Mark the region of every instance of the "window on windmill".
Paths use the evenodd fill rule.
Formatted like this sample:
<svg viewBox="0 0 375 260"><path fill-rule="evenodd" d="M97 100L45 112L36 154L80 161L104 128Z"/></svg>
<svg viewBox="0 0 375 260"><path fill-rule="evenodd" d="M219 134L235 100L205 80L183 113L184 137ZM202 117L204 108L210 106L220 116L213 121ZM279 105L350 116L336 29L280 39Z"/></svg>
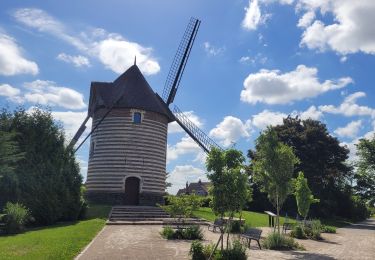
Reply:
<svg viewBox="0 0 375 260"><path fill-rule="evenodd" d="M95 141L92 141L91 144L90 151L90 155L91 157L94 153L95 147Z"/></svg>
<svg viewBox="0 0 375 260"><path fill-rule="evenodd" d="M142 115L140 112L134 112L133 115L133 123L138 124L140 124L141 123Z"/></svg>

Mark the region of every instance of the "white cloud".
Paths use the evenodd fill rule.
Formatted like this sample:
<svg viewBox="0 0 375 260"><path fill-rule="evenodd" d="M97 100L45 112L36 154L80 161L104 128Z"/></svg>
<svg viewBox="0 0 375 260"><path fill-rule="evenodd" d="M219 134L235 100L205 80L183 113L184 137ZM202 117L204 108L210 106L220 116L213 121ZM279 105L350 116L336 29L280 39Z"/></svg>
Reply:
<svg viewBox="0 0 375 260"><path fill-rule="evenodd" d="M57 86L55 82L51 81L37 80L32 82L26 83L24 85L26 92L24 95L24 99L29 102L44 105L54 106L58 106L70 109L79 109L87 107L84 102L82 94L70 88Z"/></svg>
<svg viewBox="0 0 375 260"><path fill-rule="evenodd" d="M8 84L1 84L0 87L0 96L10 97L14 97L19 95L21 91L20 90L20 89L15 88Z"/></svg>
<svg viewBox="0 0 375 260"><path fill-rule="evenodd" d="M187 111L182 113L193 123L197 126L197 127L202 128L203 124L202 120L193 112L195 111ZM185 132L181 127L181 126L175 121L168 125L168 133L180 133Z"/></svg>
<svg viewBox="0 0 375 260"><path fill-rule="evenodd" d="M210 131L209 136L210 136L219 140L223 146L228 146L238 141L240 138L245 137L249 137L250 135L248 132L246 125L239 119L235 117L231 116L226 116L215 128Z"/></svg>
<svg viewBox="0 0 375 260"><path fill-rule="evenodd" d="M0 32L0 75L11 76L21 74L30 74L35 75L39 73L38 65L34 62L27 59L23 57L21 49L13 38L7 35Z"/></svg>
<svg viewBox="0 0 375 260"><path fill-rule="evenodd" d="M260 8L258 4L258 0L249 0L249 4L248 7L245 8L246 14L245 12L245 16L242 22L242 27L247 30L256 30L258 26L262 21L262 17Z"/></svg>
<svg viewBox="0 0 375 260"><path fill-rule="evenodd" d="M253 58L249 56L244 56L239 59L239 62L243 64L250 64L254 65L259 64L265 64L267 62L268 58L262 54L261 53L257 53Z"/></svg>
<svg viewBox="0 0 375 260"><path fill-rule="evenodd" d="M317 49L321 51L329 50L329 49L341 54L346 54L360 52L371 54L375 54L375 29L374 31L375 18L374 14L375 10L375 1L332 0L316 1L299 0L296 8L306 10L308 13L320 11L322 15L329 14L333 15L333 22L326 24L320 20L316 20L304 30L302 37L301 45L306 46L311 49Z"/></svg>
<svg viewBox="0 0 375 260"><path fill-rule="evenodd" d="M343 103L338 106L328 105L319 106L319 109L325 113L340 114L350 117L351 116L370 116L375 119L375 109L371 108L367 106L361 106L356 103L357 99L358 99L367 95L363 92L355 92L344 99Z"/></svg>
<svg viewBox="0 0 375 260"><path fill-rule="evenodd" d="M44 11L39 9L29 8L19 9L13 14L16 20L25 25L41 32L50 34L72 45L86 54L97 58L108 68L117 73L122 73L134 63L134 57L137 56L137 64L142 72L147 75L157 74L160 70L160 66L157 61L152 55L152 48L145 47L135 42L130 41L118 34L108 33L103 29L97 27L90 32L83 32L77 35L70 34L64 24L59 21Z"/></svg>
<svg viewBox="0 0 375 260"><path fill-rule="evenodd" d="M171 187L167 190L172 194L176 194L179 189L184 188L185 188L186 182L195 182L199 180L200 179L203 181L207 181L207 178L204 170L199 168L197 168L191 165L178 165L180 166L176 166L170 174L167 180L168 182L172 183L172 187Z"/></svg>
<svg viewBox="0 0 375 260"><path fill-rule="evenodd" d="M57 57L58 60L64 61L64 62L73 64L76 67L81 67L85 66L89 67L90 65L89 59L87 57L80 55L74 56L63 53L60 53Z"/></svg>
<svg viewBox="0 0 375 260"><path fill-rule="evenodd" d="M52 111L52 116L57 120L61 122L64 129L66 133L68 138L72 138L83 122L87 115L87 111L78 112L70 111ZM91 128L91 118L86 124L87 129L86 129L84 134L83 135L83 136L89 132Z"/></svg>
<svg viewBox="0 0 375 260"><path fill-rule="evenodd" d="M323 115L322 111L321 111L314 106L310 106L306 111L300 112L298 113L300 118L303 120L310 119L316 120L320 120Z"/></svg>
<svg viewBox="0 0 375 260"><path fill-rule="evenodd" d="M253 116L252 116L251 120L247 123L261 130L263 130L268 126L274 126L279 125L283 123L283 118L286 118L288 115L284 113L279 112L275 112L267 110L265 110Z"/></svg>
<svg viewBox="0 0 375 260"><path fill-rule="evenodd" d="M199 154L203 151L202 150L194 140L192 139L187 135L185 135L179 142L174 145L168 145L167 148L167 163L168 163L179 158L180 156L188 154L192 154L198 158Z"/></svg>
<svg viewBox="0 0 375 260"><path fill-rule="evenodd" d="M223 53L225 51L225 47L218 47L214 46L210 43L208 42L204 42L203 45L204 49L207 54L207 55L212 56L216 56Z"/></svg>
<svg viewBox="0 0 375 260"><path fill-rule="evenodd" d="M250 74L248 76L244 81L244 90L241 91L241 100L253 104L260 102L271 104L282 104L291 103L292 101L315 97L325 92L336 89L340 89L353 82L351 78L347 77L336 80L325 80L324 82L320 82L317 76L318 70L312 67L307 67L304 65L298 65L296 70L282 74L279 70L271 70L261 69L258 73Z"/></svg>
<svg viewBox="0 0 375 260"><path fill-rule="evenodd" d="M315 12L311 11L306 12L300 19L299 18L298 25L296 26L300 27L305 28L309 26L310 26L313 21L315 17Z"/></svg>
<svg viewBox="0 0 375 260"><path fill-rule="evenodd" d="M341 137L346 137L353 138L357 137L358 133L362 126L362 120L356 120L358 121L353 121L349 123L344 127L340 127L335 130L334 133Z"/></svg>

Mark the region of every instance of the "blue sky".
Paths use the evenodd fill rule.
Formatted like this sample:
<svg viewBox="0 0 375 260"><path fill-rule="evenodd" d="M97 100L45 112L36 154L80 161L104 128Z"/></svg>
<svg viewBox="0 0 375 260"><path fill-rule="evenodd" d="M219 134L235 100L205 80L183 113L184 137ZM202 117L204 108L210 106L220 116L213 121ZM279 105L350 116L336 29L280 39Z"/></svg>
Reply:
<svg viewBox="0 0 375 260"><path fill-rule="evenodd" d="M122 1L118 0L96 1L83 0L79 1L15 1L5 0L0 2L0 105L12 108L21 105L28 109L37 104L50 107L55 117L61 121L68 135L73 135L86 115L90 81L112 81L132 64L136 54L138 65L155 91L161 93L171 63L190 16L198 17L202 23L174 103L187 113L191 119L223 147L234 146L244 152L253 147L255 138L269 124L279 124L288 114L322 120L333 135L350 148L354 157L356 143L360 137L370 137L375 131L375 107L374 103L375 61L375 2L371 0L295 0L173 1ZM174 124L169 126L167 167L173 187L169 191L173 193L187 182L205 178L204 153ZM82 174L86 176L87 166L88 144L78 152Z"/></svg>

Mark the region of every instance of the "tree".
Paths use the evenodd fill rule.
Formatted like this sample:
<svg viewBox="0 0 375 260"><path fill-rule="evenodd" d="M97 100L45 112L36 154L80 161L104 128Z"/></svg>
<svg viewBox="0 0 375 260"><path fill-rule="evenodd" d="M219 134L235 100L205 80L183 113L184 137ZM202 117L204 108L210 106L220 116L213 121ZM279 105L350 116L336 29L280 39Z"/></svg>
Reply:
<svg viewBox="0 0 375 260"><path fill-rule="evenodd" d="M363 199L370 203L373 207L375 204L375 135L370 139L360 139L357 145L357 157L358 155L357 170L355 176L356 184L355 189L358 195Z"/></svg>
<svg viewBox="0 0 375 260"><path fill-rule="evenodd" d="M15 175L15 170L17 163L23 156L23 154L19 152L19 149L17 144L14 140L16 133L12 132L8 132L0 131L0 185L1 189L0 204L0 209L4 206L6 202L10 201L14 202L14 193L18 193L17 186L17 179Z"/></svg>
<svg viewBox="0 0 375 260"><path fill-rule="evenodd" d="M251 200L251 190L249 184L248 177L244 169L244 165L245 158L240 150L231 149L224 151L216 148L212 148L206 160L206 165L208 172L208 178L211 182L210 196L212 194L212 201L211 206L215 214L224 217L227 213L229 217L228 224L230 226L230 222L236 212L241 212L247 202ZM229 243L229 229L228 228L227 244L227 248ZM222 241L223 233L218 242Z"/></svg>
<svg viewBox="0 0 375 260"><path fill-rule="evenodd" d="M299 172L297 179L296 177L295 186L295 195L299 213L304 219L305 220L308 214L310 208L310 204L319 202L319 199L315 199L310 189L309 188L307 180L304 176L303 172Z"/></svg>
<svg viewBox="0 0 375 260"><path fill-rule="evenodd" d="M287 197L292 191L292 181L295 163L298 163L298 159L294 154L292 148L279 141L275 131L268 127L256 140L256 153L253 161L254 175L255 181L261 184L262 189L267 193L269 199L276 209L277 213L276 221L278 229L278 233L280 233L280 224L279 217L282 206Z"/></svg>
<svg viewBox="0 0 375 260"><path fill-rule="evenodd" d="M79 172L79 167L72 150L66 147L64 133L61 127L54 120L50 112L39 109L28 112L21 108L11 113L7 111L3 111L0 115L0 130L8 133L15 132L14 141L25 156L18 161L14 169L14 173L16 181L16 186L10 190L15 201L18 201L30 209L32 215L39 224L51 224L59 220L73 220L78 218L82 204L80 190L82 182L82 178ZM6 187L2 186L0 189L0 197L2 197L2 192Z"/></svg>
<svg viewBox="0 0 375 260"><path fill-rule="evenodd" d="M295 155L299 158L300 162L295 168L294 177L297 177L299 171L302 171L307 179L313 194L320 198L320 203L312 205L310 211L314 216L331 217L336 215L345 217L346 211L343 203L348 195L346 191L350 190L350 179L352 176L352 167L345 162L348 158L349 151L347 147L341 145L337 138L331 136L325 124L319 121L310 119L302 120L298 118L288 117L283 120L283 124L271 127L277 134L278 139L285 144L293 148ZM288 205L290 209L295 205ZM291 203L296 203L292 199Z"/></svg>

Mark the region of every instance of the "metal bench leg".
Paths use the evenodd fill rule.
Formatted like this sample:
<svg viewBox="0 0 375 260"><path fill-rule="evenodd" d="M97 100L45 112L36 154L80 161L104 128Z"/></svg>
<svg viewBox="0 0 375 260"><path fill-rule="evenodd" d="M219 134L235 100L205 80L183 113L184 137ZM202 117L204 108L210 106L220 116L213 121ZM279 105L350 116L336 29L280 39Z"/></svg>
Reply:
<svg viewBox="0 0 375 260"><path fill-rule="evenodd" d="M257 240L257 241L259 248L260 250L261 248L261 246L259 240Z"/></svg>

